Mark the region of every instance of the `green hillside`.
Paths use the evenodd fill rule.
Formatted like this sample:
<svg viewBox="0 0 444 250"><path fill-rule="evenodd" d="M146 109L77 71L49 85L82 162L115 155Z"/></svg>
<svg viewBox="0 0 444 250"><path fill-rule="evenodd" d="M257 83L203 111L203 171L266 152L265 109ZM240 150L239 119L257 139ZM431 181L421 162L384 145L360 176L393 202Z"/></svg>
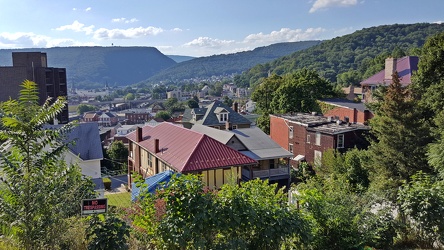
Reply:
<svg viewBox="0 0 444 250"><path fill-rule="evenodd" d="M47 54L49 67L61 67L67 69L68 84L73 84L77 87L93 87L104 86L106 82L111 86L119 86L132 84L147 79L163 69L170 67L176 64L174 60L166 56L153 47L58 47L54 48L44 48L8 50L4 49L0 50L0 65L5 66L12 66L12 51L27 51L46 52Z"/></svg>
<svg viewBox="0 0 444 250"><path fill-rule="evenodd" d="M174 55L167 55L167 56L175 61L175 62L180 63L182 62L191 60L197 58L195 57L188 56Z"/></svg>
<svg viewBox="0 0 444 250"><path fill-rule="evenodd" d="M241 52L230 54L217 55L206 57L202 57L180 63L155 75L147 80L150 82L167 81L178 82L185 79L198 78L207 78L214 76L238 74L260 63L265 63L300 50L303 50L321 43L320 41L305 41L301 42L281 43L257 48L251 51Z"/></svg>
<svg viewBox="0 0 444 250"><path fill-rule="evenodd" d="M382 69L380 64L388 55L397 54L417 55L418 50L424 43L427 37L444 31L444 25L440 24L419 23L417 24L404 24L386 25L362 29L351 34L335 38L324 42L318 45L275 60L268 63L257 65L236 78L236 83L241 86L247 86L256 82L259 78L267 76L270 72L280 75L291 72L297 69L306 68L317 70L321 75L333 82L336 82L337 75L349 71L361 78ZM380 61L374 61L375 58Z"/></svg>

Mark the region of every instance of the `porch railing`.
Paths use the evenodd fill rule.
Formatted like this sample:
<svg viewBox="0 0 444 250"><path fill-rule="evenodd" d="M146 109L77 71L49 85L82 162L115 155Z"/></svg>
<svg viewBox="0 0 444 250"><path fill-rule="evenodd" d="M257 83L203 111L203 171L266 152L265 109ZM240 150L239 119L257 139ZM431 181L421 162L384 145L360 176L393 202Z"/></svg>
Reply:
<svg viewBox="0 0 444 250"><path fill-rule="evenodd" d="M267 178L274 177L285 176L290 174L289 170L289 166L285 165L278 165L278 168L263 170L253 170L253 179L256 178ZM243 168L242 171L242 175L246 176L246 177L250 178L250 171L247 169Z"/></svg>

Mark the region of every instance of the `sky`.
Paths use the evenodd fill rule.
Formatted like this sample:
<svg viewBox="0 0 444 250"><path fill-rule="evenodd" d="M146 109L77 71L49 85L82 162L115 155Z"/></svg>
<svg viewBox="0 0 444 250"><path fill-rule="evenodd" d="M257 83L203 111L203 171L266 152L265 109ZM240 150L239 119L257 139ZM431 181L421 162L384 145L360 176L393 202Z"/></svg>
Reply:
<svg viewBox="0 0 444 250"><path fill-rule="evenodd" d="M142 46L155 47L165 55L179 55L199 57L240 52L276 43L312 40L324 40L352 33L357 30L387 24L440 23L444 21L444 0L271 0L139 0L0 0L0 49L65 47L70 46Z"/></svg>

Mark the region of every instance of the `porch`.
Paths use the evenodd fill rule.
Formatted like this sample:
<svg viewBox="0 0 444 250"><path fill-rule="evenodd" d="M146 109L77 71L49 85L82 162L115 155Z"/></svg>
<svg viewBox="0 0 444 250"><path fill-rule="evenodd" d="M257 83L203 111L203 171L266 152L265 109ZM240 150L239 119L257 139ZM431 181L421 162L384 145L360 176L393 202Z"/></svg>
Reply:
<svg viewBox="0 0 444 250"><path fill-rule="evenodd" d="M255 178L274 180L282 179L286 179L290 178L290 169L288 165L276 164L276 168L272 168L264 170L254 170L251 166L249 167L243 167L242 170L242 179L246 180L257 179Z"/></svg>

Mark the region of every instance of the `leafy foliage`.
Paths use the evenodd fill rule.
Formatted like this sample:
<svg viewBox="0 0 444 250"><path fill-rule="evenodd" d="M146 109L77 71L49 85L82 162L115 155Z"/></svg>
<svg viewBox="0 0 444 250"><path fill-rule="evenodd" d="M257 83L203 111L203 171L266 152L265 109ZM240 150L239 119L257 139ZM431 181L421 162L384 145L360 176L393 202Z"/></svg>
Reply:
<svg viewBox="0 0 444 250"><path fill-rule="evenodd" d="M89 240L88 250L96 250L119 249L128 249L127 242L129 235L129 226L115 215L111 213L94 215L89 217L89 226L86 233Z"/></svg>
<svg viewBox="0 0 444 250"><path fill-rule="evenodd" d="M431 36L444 31L444 27L438 24L419 23L415 24L403 24L385 25L362 29L351 34L335 38L304 50L298 51L290 55L282 57L271 62L257 65L244 73L238 78L241 83L251 87L261 78L265 77L269 74L275 74L282 75L287 74L299 69L306 68L317 71L323 77L332 82L337 82L337 76L349 71L360 72L356 78L361 80L381 70L384 64L379 60L387 58L388 55L402 55L402 51L407 51L406 54L415 55L417 48L423 46L428 36ZM379 56L378 62L372 60Z"/></svg>
<svg viewBox="0 0 444 250"><path fill-rule="evenodd" d="M398 197L402 211L408 216L410 222L410 226L415 230L418 241L423 241L426 247L432 248L435 241L438 240L442 245L444 242L444 188L442 181L438 181L429 175L420 172L414 175L413 175L410 182L404 184L399 192Z"/></svg>
<svg viewBox="0 0 444 250"><path fill-rule="evenodd" d="M332 97L337 95L333 89L333 87L328 81L321 77L315 72L311 70L304 69L282 76L275 75L261 79L260 84L256 86L251 96L252 100L256 102L256 106L261 116L257 123L260 128L267 133L269 132L268 114L279 114L293 112L302 112L321 111L317 101L320 98Z"/></svg>
<svg viewBox="0 0 444 250"><path fill-rule="evenodd" d="M179 82L186 79L205 78L209 78L212 76L226 76L237 73L240 73L260 63L265 63L283 56L288 55L296 51L302 50L316 45L320 43L320 41L300 41L302 42L297 42L273 44L269 46L257 48L251 51L242 52L231 54L216 55L205 57L196 58L188 61L182 62L168 69L163 71L148 79L148 82L168 81L175 82Z"/></svg>
<svg viewBox="0 0 444 250"><path fill-rule="evenodd" d="M96 111L97 109L97 107L92 105L84 104L79 104L77 107L77 113L81 115L82 115L86 112L92 111Z"/></svg>
<svg viewBox="0 0 444 250"><path fill-rule="evenodd" d="M66 149L66 145L60 137L68 131L71 125L67 125L57 129L45 129L43 125L58 115L65 105L66 101L61 97L53 102L47 100L42 106L38 106L38 89L36 84L30 81L24 81L18 100L10 100L1 104L2 111L0 137L3 142L0 152L1 164L1 180L3 184L0 190L0 225L11 225L14 235L25 249L32 249L51 246L56 242L62 232L52 229L65 218L80 212L79 204L83 198L89 198L93 196L93 183L88 179L83 179L79 168L75 166L69 166L61 159L61 155Z"/></svg>
<svg viewBox="0 0 444 250"><path fill-rule="evenodd" d="M118 170L122 169L126 169L126 164L128 157L128 149L124 144L122 141L114 141L109 147L107 150L107 153L111 159L113 163L113 169Z"/></svg>
<svg viewBox="0 0 444 250"><path fill-rule="evenodd" d="M155 118L161 118L165 121L171 118L170 112L166 111L158 111L155 116Z"/></svg>
<svg viewBox="0 0 444 250"><path fill-rule="evenodd" d="M134 215L134 225L150 239L150 244L154 244L159 248L176 249L275 249L290 243L300 247L309 240L308 226L302 218L301 214L295 209L287 207L284 193L280 190L276 191L276 185L271 185L260 180L246 182L239 186L235 184L224 185L219 192L213 192L205 189L197 176L193 175L182 175L173 177L166 187L153 196L145 193L140 203L140 211Z"/></svg>

